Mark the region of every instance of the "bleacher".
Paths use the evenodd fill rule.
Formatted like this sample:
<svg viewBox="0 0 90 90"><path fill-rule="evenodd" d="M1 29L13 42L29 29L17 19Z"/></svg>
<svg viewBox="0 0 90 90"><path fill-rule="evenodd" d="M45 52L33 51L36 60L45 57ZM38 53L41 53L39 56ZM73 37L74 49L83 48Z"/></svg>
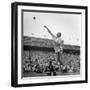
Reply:
<svg viewBox="0 0 90 90"><path fill-rule="evenodd" d="M49 39L44 39L32 37L26 37L26 35L23 39L23 45L24 43L23 50L24 48L23 57L23 67L24 71L35 72L33 71L38 69L36 68L35 67L38 60L38 65L39 65L38 67L40 72L44 72L46 70L46 66L47 67L50 60L54 60L53 61L54 66L58 66L59 65L57 59L55 52L53 47L54 41ZM71 68L73 72L80 72L80 46L70 45L64 45L63 54L63 60L62 58L63 65L67 66L67 68L68 66L70 70Z"/></svg>

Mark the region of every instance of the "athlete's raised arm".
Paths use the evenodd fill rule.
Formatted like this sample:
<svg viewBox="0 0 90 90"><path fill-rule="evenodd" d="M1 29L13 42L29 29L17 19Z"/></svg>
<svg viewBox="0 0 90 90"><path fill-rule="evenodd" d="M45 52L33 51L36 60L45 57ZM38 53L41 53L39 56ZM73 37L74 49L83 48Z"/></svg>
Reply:
<svg viewBox="0 0 90 90"><path fill-rule="evenodd" d="M44 27L45 28L46 28L50 35L54 38L55 38L55 36L45 24Z"/></svg>

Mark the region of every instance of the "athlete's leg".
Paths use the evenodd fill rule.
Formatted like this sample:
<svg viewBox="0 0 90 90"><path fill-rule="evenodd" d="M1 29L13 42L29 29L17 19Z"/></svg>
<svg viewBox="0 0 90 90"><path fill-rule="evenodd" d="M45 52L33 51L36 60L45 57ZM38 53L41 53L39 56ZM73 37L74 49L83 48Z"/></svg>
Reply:
<svg viewBox="0 0 90 90"><path fill-rule="evenodd" d="M56 52L57 58L57 59L60 65L63 65L62 60L62 52L58 52L57 54Z"/></svg>
<svg viewBox="0 0 90 90"><path fill-rule="evenodd" d="M63 67L62 58L62 54L63 53L60 52L56 53L57 57L57 59L59 63L60 66L59 67L60 72L62 73L62 65Z"/></svg>

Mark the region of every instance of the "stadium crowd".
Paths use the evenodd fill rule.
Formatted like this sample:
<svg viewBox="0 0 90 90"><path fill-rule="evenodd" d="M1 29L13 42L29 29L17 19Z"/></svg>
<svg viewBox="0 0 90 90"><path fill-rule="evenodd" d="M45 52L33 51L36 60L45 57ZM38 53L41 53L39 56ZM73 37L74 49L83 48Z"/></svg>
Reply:
<svg viewBox="0 0 90 90"><path fill-rule="evenodd" d="M63 53L62 58L62 60L61 60L63 64L64 65L60 65L58 61L57 62L56 54L54 52L42 51L34 51L30 50L32 51L24 51L23 62L23 72L28 72L43 73L48 73L46 74L53 72L54 75L56 75L56 72L60 72L61 71L63 73L69 73L80 72L80 55L74 54L72 53L68 54L70 53L66 54L68 53Z"/></svg>

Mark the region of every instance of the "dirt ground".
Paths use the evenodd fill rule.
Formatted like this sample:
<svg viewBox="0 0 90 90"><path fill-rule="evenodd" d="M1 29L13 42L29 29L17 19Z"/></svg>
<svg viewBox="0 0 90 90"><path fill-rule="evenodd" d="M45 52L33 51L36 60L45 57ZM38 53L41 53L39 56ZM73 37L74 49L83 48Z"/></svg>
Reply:
<svg viewBox="0 0 90 90"><path fill-rule="evenodd" d="M49 75L49 72L45 73L39 73L31 72L27 72L23 74L23 77L33 77L46 76L54 76L53 75L53 73L52 74L52 75ZM65 75L79 75L80 73L79 72L71 73L66 73L56 72L56 75L54 75L55 76L59 76L58 75L60 76Z"/></svg>

